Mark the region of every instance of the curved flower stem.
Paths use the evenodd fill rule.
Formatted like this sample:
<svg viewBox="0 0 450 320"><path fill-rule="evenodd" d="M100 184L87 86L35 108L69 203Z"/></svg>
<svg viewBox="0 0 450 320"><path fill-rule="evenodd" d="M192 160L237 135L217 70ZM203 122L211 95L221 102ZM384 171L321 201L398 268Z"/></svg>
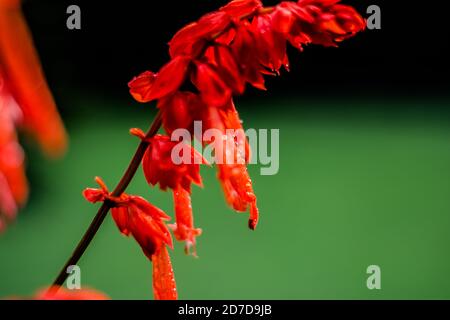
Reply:
<svg viewBox="0 0 450 320"><path fill-rule="evenodd" d="M67 269L69 266L77 264L99 229L111 207L111 203L105 201L99 209L97 213L81 240L53 283L53 287L62 285L68 277ZM140 165L145 152L149 146L149 144L146 139L142 139L127 169L111 195L118 198L126 189L130 183ZM145 138L150 138L156 135L161 126L162 122L161 112L160 110L154 119L152 124L145 136Z"/></svg>

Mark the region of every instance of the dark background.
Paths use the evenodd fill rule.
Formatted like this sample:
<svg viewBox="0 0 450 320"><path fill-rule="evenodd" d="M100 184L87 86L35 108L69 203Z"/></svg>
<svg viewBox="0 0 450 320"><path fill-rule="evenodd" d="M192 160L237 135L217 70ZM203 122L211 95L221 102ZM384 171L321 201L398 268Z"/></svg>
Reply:
<svg viewBox="0 0 450 320"><path fill-rule="evenodd" d="M24 9L32 30L50 84L58 99L58 88L80 88L84 90L92 90L100 94L127 96L127 81L144 70L157 71L168 59L168 42L176 31L188 23L228 2L208 0L174 1L78 1L25 0ZM310 46L301 55L292 48L290 56L292 72L277 79L269 79L268 87L271 95L275 97L289 93L305 96L310 95L370 95L375 96L388 95L434 96L446 94L450 83L448 75L449 67L448 63L450 35L448 24L448 12L437 4L430 5L408 1L361 1L349 0L342 3L353 5L366 18L366 8L372 4L380 5L382 16L382 30L368 30L354 38L346 41L338 49ZM66 8L71 4L79 4L82 14L82 30L68 30L66 26ZM275 4L279 1L264 1L265 5ZM255 95L253 89L247 95Z"/></svg>

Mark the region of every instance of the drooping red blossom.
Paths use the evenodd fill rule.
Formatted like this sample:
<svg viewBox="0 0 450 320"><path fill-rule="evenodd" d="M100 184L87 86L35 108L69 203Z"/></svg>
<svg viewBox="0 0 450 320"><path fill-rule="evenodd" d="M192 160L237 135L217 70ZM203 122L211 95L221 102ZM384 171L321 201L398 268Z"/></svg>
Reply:
<svg viewBox="0 0 450 320"><path fill-rule="evenodd" d="M141 247L144 253L153 264L153 281L154 295L156 299L172 300L177 298L177 294L175 280L169 255L167 251L166 246L173 248L172 238L165 222L171 219L162 210L154 206L143 198L138 196L123 194L119 197L113 197L108 190L103 182L100 178L96 178L97 183L102 187L98 189L87 188L83 193L85 198L92 203L102 202L107 201L112 204L112 216L121 233L127 236L133 236Z"/></svg>
<svg viewBox="0 0 450 320"><path fill-rule="evenodd" d="M36 138L45 152L52 156L61 155L66 146L66 134L52 97L45 80L31 37L20 9L20 0L0 0L0 231L14 218L19 207L25 204L28 193L28 187L24 167L24 154L17 140L17 129L22 128Z"/></svg>
<svg viewBox="0 0 450 320"><path fill-rule="evenodd" d="M171 60L157 75L148 71L130 82L130 91L137 100L143 102L158 100L157 106L162 112L163 125L168 134L179 128L188 129L192 134L194 121L202 121L204 130L215 128L222 132L222 139L203 143L214 143L215 156L219 171L218 176L223 188L227 202L238 212L250 211L249 227L254 229L258 221L258 210L252 184L245 163L249 161L250 151L246 138L227 136L227 129L233 129L243 133L241 122L232 100L232 96L242 94L247 83L261 90L266 90L264 75L278 75L282 68L289 70L289 61L286 50L288 42L301 51L307 44L317 44L327 46L334 46L365 28L365 21L352 7L340 4L338 0L313 0L285 1L273 7L264 7L259 0L234 0L217 11L203 16L199 20L188 25L175 34L169 44ZM181 91L184 83L190 81L197 90ZM148 176L156 177L160 173L148 172ZM168 77L174 81L167 81Z"/></svg>
<svg viewBox="0 0 450 320"><path fill-rule="evenodd" d="M153 281L154 299L159 300L176 300L178 296L176 288L174 273L171 262L169 254L166 246L162 246L157 249L152 260L153 264Z"/></svg>
<svg viewBox="0 0 450 320"><path fill-rule="evenodd" d="M250 212L249 220L248 224L250 229L255 230L259 217L259 212L256 202L256 196L253 190L253 185L246 166L250 158L250 147L241 124L238 113L231 100L228 105L221 109L213 108L207 108L205 115L202 119L206 129L213 128L220 130L223 134L224 139L218 141L214 141L215 159L218 169L218 177L225 195L226 202L235 210L239 212ZM227 134L226 130L234 129L234 135Z"/></svg>
<svg viewBox="0 0 450 320"><path fill-rule="evenodd" d="M173 190L173 198L175 207L176 223L168 226L173 230L175 236L178 241L185 241L185 253L189 255L191 247L193 249L192 254L196 257L196 237L202 234L202 229L194 227L193 215L192 208L190 192L180 186Z"/></svg>
<svg viewBox="0 0 450 320"><path fill-rule="evenodd" d="M206 162L202 155L189 145L181 143L177 141L171 141L168 136L158 134L148 140L151 146L147 150L143 158L143 170L148 183L152 185L158 184L162 190L171 189L176 189L179 185L190 192L192 183L202 187L202 180L200 174L200 164L205 164Z"/></svg>
<svg viewBox="0 0 450 320"><path fill-rule="evenodd" d="M103 293L93 289L87 288L72 290L67 289L63 287L59 287L55 286L56 287L47 288L40 290L33 298L33 300L109 300L109 297Z"/></svg>
<svg viewBox="0 0 450 320"><path fill-rule="evenodd" d="M168 226L172 229L177 240L185 242L185 250L188 255L193 248L192 253L196 257L196 237L201 235L202 230L194 227L194 223L191 200L191 187L192 183L202 187L202 180L200 174L200 164L205 164L206 162L202 155L189 145L175 141L171 141L169 136L157 135L152 138L148 139L150 146L144 155L142 163L145 176L149 184L154 186L159 183L161 190L172 189L174 202L176 223ZM138 129L133 129L132 132L144 140L143 132Z"/></svg>
<svg viewBox="0 0 450 320"><path fill-rule="evenodd" d="M253 190L252 183L245 165L237 164L232 165L218 165L219 171L218 176L225 194L227 202L238 212L246 212L249 208L250 214L248 224L249 228L253 230L256 228L259 217L259 211L256 202L256 197Z"/></svg>

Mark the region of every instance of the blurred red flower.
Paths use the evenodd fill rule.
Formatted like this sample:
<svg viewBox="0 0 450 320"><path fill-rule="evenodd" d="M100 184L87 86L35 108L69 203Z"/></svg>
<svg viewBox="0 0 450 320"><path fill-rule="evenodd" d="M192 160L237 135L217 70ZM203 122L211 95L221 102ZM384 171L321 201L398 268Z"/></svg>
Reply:
<svg viewBox="0 0 450 320"><path fill-rule="evenodd" d="M47 154L54 156L62 154L66 147L66 134L51 94L48 88L28 29L20 9L20 0L0 0L0 232L16 214L18 207L25 203L28 192L28 188L24 170L24 156L22 150L17 141L16 128L20 127L35 137Z"/></svg>

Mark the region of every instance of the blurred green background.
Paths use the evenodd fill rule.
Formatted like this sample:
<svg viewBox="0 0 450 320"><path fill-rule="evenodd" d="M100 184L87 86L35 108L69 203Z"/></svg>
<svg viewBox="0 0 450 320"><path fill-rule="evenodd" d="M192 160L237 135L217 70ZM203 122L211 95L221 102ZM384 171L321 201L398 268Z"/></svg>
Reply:
<svg viewBox="0 0 450 320"><path fill-rule="evenodd" d="M274 176L260 176L258 166L250 166L261 214L260 224L255 232L247 230L247 216L235 213L226 206L213 168L202 168L205 189L193 188L193 203L196 225L204 230L198 244L199 259L184 255L182 244L177 243L172 255L180 299L450 299L450 279L446 276L450 268L450 151L449 100L368 99L285 99L239 100L237 104L246 128L280 128L280 172ZM62 161L49 161L28 145L28 174L31 180L32 194L28 205L20 214L16 223L0 236L0 296L29 295L50 283L71 253L93 217L97 207L86 202L80 194L84 187L94 186L93 177L99 174L111 188L119 179L138 142L126 132L132 127L147 128L154 114L154 106L135 107L126 101L108 100L101 97L71 94L65 97L71 101L73 113L67 123L71 139L70 151ZM152 299L151 266L134 240L121 236L109 216L80 262L83 285L95 287L116 299ZM142 195L171 215L173 211L171 194L148 187L140 170L128 191ZM367 290L366 267L378 264L381 268L381 290Z"/></svg>

